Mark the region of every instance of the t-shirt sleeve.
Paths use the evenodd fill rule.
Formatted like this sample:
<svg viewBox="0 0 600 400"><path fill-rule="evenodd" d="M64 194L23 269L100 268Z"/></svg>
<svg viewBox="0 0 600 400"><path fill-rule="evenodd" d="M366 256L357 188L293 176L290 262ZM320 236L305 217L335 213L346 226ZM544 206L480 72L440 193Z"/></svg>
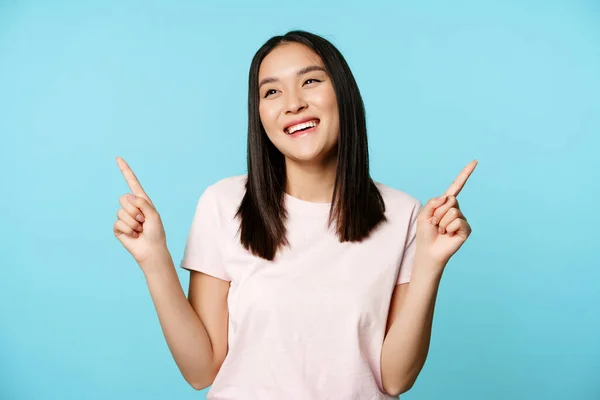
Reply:
<svg viewBox="0 0 600 400"><path fill-rule="evenodd" d="M189 232L180 266L184 269L198 271L226 281L232 281L226 272L223 260L223 232L219 216L220 215L217 198L210 185L203 193L198 201L192 223Z"/></svg>
<svg viewBox="0 0 600 400"><path fill-rule="evenodd" d="M411 215L403 254L399 272L396 284L402 284L410 281L413 268L414 258L416 246L416 236L417 218L422 206L419 201L414 207Z"/></svg>

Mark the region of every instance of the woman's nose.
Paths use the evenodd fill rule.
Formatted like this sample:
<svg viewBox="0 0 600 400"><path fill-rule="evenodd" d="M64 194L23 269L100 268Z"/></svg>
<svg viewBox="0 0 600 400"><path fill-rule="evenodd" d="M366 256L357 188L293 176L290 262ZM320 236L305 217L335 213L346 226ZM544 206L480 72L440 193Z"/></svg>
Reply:
<svg viewBox="0 0 600 400"><path fill-rule="evenodd" d="M305 109L307 105L303 98L295 92L292 92L287 94L286 101L286 114L294 114L299 112Z"/></svg>

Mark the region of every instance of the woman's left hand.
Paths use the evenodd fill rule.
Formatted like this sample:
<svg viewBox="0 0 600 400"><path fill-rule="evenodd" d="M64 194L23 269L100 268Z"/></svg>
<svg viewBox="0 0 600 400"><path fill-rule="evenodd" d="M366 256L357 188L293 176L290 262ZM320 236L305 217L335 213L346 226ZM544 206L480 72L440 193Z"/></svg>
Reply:
<svg viewBox="0 0 600 400"><path fill-rule="evenodd" d="M477 165L477 161L473 160L461 172L443 196L433 198L427 202L418 217L417 224L415 261L431 265L437 269L443 270L450 258L454 255L467 239L471 233L471 228L460 208L456 197L462 189L471 174Z"/></svg>

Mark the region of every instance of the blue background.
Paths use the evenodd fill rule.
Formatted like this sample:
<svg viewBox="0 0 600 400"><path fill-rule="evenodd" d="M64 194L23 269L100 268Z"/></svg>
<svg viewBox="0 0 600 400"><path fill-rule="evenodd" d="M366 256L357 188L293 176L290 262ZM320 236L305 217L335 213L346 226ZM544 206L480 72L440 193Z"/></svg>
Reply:
<svg viewBox="0 0 600 400"><path fill-rule="evenodd" d="M253 2L131 1L117 2L0 0L0 247L0 399L204 399L183 380L166 346L142 273L112 234L119 196L128 190L114 160L118 154L129 162L162 215L174 261L179 263L197 199L208 184L230 175L245 173L247 74L253 52L272 35L300 27L323 35L339 47L352 67L366 102L373 178L425 200L442 193L466 163L475 158L481 162L458 199L475 232L447 268L438 297L430 355L417 383L402 399L488 400L501 399L600 399L600 264L598 255L600 160L600 3L592 1L539 1L305 2L257 1ZM188 272L177 271L187 292Z"/></svg>

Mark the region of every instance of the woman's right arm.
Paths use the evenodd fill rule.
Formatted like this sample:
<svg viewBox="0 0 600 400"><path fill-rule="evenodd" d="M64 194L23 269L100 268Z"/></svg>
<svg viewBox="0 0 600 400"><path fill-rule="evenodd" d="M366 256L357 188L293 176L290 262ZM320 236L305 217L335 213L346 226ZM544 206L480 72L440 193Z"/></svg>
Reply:
<svg viewBox="0 0 600 400"><path fill-rule="evenodd" d="M185 380L193 387L198 390L204 389L212 384L227 354L228 319L227 302L229 283L197 271L191 271L189 287L189 301L185 295L178 278L171 256L167 252L160 257L149 260L145 263L164 265L147 265L142 266L163 333L171 353Z"/></svg>
<svg viewBox="0 0 600 400"><path fill-rule="evenodd" d="M180 284L172 258L167 248L164 228L159 214L128 164L119 156L117 162L132 193L120 197L119 202L121 206L117 213L117 220L112 228L116 237L134 258L143 271L167 344L177 365L185 379L193 388L200 390L211 385L227 354L228 326L227 296L229 288L229 282L195 271L190 273L189 301Z"/></svg>

